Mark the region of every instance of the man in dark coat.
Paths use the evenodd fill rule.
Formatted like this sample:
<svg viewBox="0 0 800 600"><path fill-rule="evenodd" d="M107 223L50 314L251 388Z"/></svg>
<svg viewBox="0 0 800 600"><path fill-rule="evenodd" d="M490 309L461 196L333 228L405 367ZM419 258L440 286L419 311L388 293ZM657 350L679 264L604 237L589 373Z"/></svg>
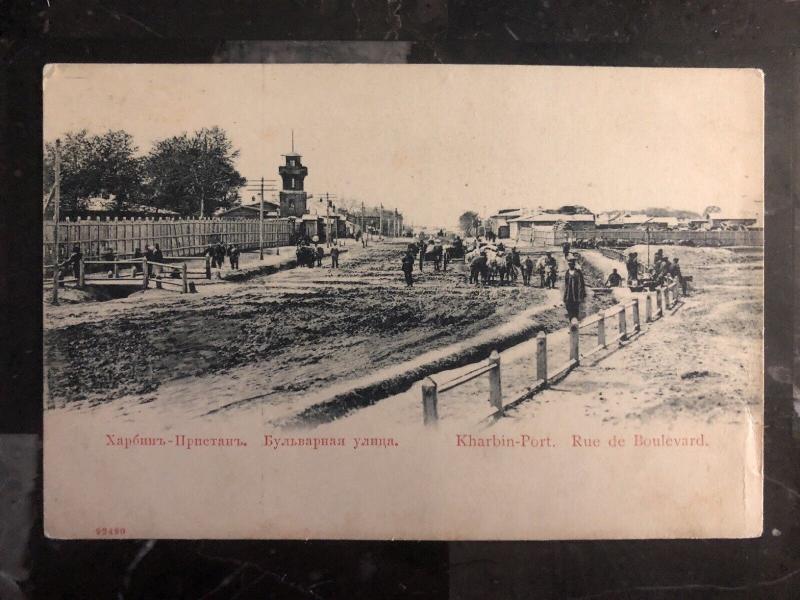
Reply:
<svg viewBox="0 0 800 600"><path fill-rule="evenodd" d="M562 248L565 260L567 259L570 252L571 247L569 242L565 241L562 245Z"/></svg>
<svg viewBox="0 0 800 600"><path fill-rule="evenodd" d="M576 261L573 257L568 260L568 269L564 276L564 287L563 298L569 319L579 318L580 304L584 301L586 294L584 278L582 272L576 268Z"/></svg>
<svg viewBox="0 0 800 600"><path fill-rule="evenodd" d="M636 252L631 252L626 260L627 276L627 280L629 284L636 282L638 282L638 270L639 266Z"/></svg>
<svg viewBox="0 0 800 600"><path fill-rule="evenodd" d="M205 250L204 255L210 257L210 264L211 268L215 268L217 266L216 261L216 250L215 246L210 242Z"/></svg>
<svg viewBox="0 0 800 600"><path fill-rule="evenodd" d="M681 269L679 263L679 258L674 258L671 268L671 273L672 277L678 281L681 286L684 297L687 293L687 281L682 275Z"/></svg>
<svg viewBox="0 0 800 600"><path fill-rule="evenodd" d="M423 266L425 259L425 254L427 250L427 244L423 241L420 242L419 263L419 270L421 271L423 270Z"/></svg>
<svg viewBox="0 0 800 600"><path fill-rule="evenodd" d="M611 273L608 277L605 283L606 287L619 287L621 283L622 278L618 273L616 268L614 268Z"/></svg>
<svg viewBox="0 0 800 600"><path fill-rule="evenodd" d="M331 268L339 268L339 255L340 251L335 244L331 249L330 253L331 259Z"/></svg>
<svg viewBox="0 0 800 600"><path fill-rule="evenodd" d="M534 265L532 258L528 256L525 261L522 269L523 277L523 284L529 287L531 280L531 276L533 271Z"/></svg>
<svg viewBox="0 0 800 600"><path fill-rule="evenodd" d="M138 259L143 258L143 256L140 248L138 246L134 251L133 257L134 259ZM140 268L138 263L134 263L133 270L133 272L134 276L138 273Z"/></svg>
<svg viewBox="0 0 800 600"><path fill-rule="evenodd" d="M408 251L404 256L402 260L402 270L404 274L406 284L410 287L413 285L413 277L414 257L412 252Z"/></svg>
<svg viewBox="0 0 800 600"><path fill-rule="evenodd" d="M232 269L238 270L239 266L240 251L237 244L231 244L229 251L229 258Z"/></svg>
<svg viewBox="0 0 800 600"><path fill-rule="evenodd" d="M226 253L226 249L223 243L221 241L216 244L215 251L216 259L218 267L222 268L224 265L224 260Z"/></svg>
<svg viewBox="0 0 800 600"><path fill-rule="evenodd" d="M60 266L62 270L72 266L73 274L76 280L79 280L80 276L80 264L82 257L82 253L79 245L75 244L70 255Z"/></svg>
<svg viewBox="0 0 800 600"><path fill-rule="evenodd" d="M316 262L316 266L321 268L322 264L322 260L324 257L324 250L321 246L317 245L315 250Z"/></svg>

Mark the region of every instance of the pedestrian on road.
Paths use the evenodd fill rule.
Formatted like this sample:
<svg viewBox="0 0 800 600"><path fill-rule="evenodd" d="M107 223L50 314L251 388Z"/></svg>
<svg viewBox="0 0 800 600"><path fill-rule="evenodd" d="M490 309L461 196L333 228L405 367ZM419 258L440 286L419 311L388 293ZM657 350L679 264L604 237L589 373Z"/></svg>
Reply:
<svg viewBox="0 0 800 600"><path fill-rule="evenodd" d="M321 268L322 264L322 260L324 257L324 250L321 246L317 245L316 246L315 252L316 260L316 266Z"/></svg>
<svg viewBox="0 0 800 600"><path fill-rule="evenodd" d="M229 256L231 267L231 269L238 270L239 268L239 263L240 251L237 244L232 244L229 250Z"/></svg>
<svg viewBox="0 0 800 600"><path fill-rule="evenodd" d="M80 274L80 264L82 257L82 253L79 245L73 245L72 251L69 257L64 262L60 264L59 269L61 272L59 279L63 278L63 270L71 266L73 271L73 274L76 280L79 280Z"/></svg>
<svg viewBox="0 0 800 600"><path fill-rule="evenodd" d="M523 271L523 283L525 286L529 286L531 281L532 271L533 273L534 264L532 259L529 255L524 262Z"/></svg>
<svg viewBox="0 0 800 600"><path fill-rule="evenodd" d="M140 248L136 247L134 250L133 259L135 260L143 258L143 256ZM133 277L134 275L134 278L139 271L139 263L134 263L133 268Z"/></svg>
<svg viewBox="0 0 800 600"><path fill-rule="evenodd" d="M571 247L570 242L566 241L562 244L562 248L565 260L567 260L570 252Z"/></svg>
<svg viewBox="0 0 800 600"><path fill-rule="evenodd" d="M148 265L148 276L152 276L153 272L153 266L151 263L154 259L154 249L149 244L145 246L145 257L147 261Z"/></svg>
<svg viewBox="0 0 800 600"><path fill-rule="evenodd" d="M423 240L420 244L419 263L419 270L421 271L423 270L423 266L425 259L425 254L427 249L427 245Z"/></svg>
<svg viewBox="0 0 800 600"><path fill-rule="evenodd" d="M224 265L224 260L226 253L226 249L223 243L220 240L215 247L215 251L217 266L221 269Z"/></svg>
<svg viewBox="0 0 800 600"><path fill-rule="evenodd" d="M409 287L413 286L413 277L414 257L411 252L406 252L402 260L402 270L404 274L406 284Z"/></svg>
<svg viewBox="0 0 800 600"><path fill-rule="evenodd" d="M211 268L216 268L216 251L214 245L210 242L205 249L204 256L210 257L210 264Z"/></svg>
<svg viewBox="0 0 800 600"><path fill-rule="evenodd" d="M586 295L584 278L582 272L576 268L576 259L571 257L568 261L568 269L564 277L564 289L563 298L569 320L574 318L579 319L580 305L584 300Z"/></svg>
<svg viewBox="0 0 800 600"><path fill-rule="evenodd" d="M631 252L626 260L627 278L628 283L632 285L638 285L638 272L639 266L636 252Z"/></svg>
<svg viewBox="0 0 800 600"><path fill-rule="evenodd" d="M160 246L157 242L152 252L152 260L158 263L163 263L164 259L163 253L160 248ZM154 270L157 276L161 274L162 270L162 266L155 266Z"/></svg>
<svg viewBox="0 0 800 600"><path fill-rule="evenodd" d="M340 251L335 244L331 249L330 253L331 259L331 268L334 269L339 267L339 255Z"/></svg>
<svg viewBox="0 0 800 600"><path fill-rule="evenodd" d="M681 286L683 295L687 295L687 280L683 277L679 263L679 259L676 257L673 261L671 275L678 281Z"/></svg>

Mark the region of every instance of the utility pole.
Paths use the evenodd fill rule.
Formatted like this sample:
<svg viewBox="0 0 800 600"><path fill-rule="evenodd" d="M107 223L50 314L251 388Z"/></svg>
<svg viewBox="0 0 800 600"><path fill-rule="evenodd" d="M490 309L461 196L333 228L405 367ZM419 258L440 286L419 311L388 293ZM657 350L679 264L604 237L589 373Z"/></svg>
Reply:
<svg viewBox="0 0 800 600"><path fill-rule="evenodd" d="M266 187L270 184L274 184L276 180L266 179L262 176L259 180L247 180L248 185L245 189L250 192L257 192L259 195L259 239L259 260L263 260L264 256L264 195L266 191L276 191L275 187Z"/></svg>
<svg viewBox="0 0 800 600"><path fill-rule="evenodd" d="M60 208L60 160L61 144L60 139L56 139L55 148L54 183L54 251L53 266L54 272L53 279L52 302L54 305L58 305L59 269L59 230Z"/></svg>
<svg viewBox="0 0 800 600"><path fill-rule="evenodd" d="M264 178L263 175L261 179L260 192L259 219L259 260L263 260L264 256L263 245L263 222L264 200Z"/></svg>
<svg viewBox="0 0 800 600"><path fill-rule="evenodd" d="M379 216L379 240L383 235L383 205L381 202L380 206L379 211L380 209Z"/></svg>

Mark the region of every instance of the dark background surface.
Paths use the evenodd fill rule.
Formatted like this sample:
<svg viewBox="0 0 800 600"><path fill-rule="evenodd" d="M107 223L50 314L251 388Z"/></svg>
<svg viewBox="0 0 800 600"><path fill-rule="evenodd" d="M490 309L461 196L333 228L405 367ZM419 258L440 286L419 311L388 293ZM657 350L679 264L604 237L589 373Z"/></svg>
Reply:
<svg viewBox="0 0 800 600"><path fill-rule="evenodd" d="M48 62L220 62L302 61L488 63L762 68L766 79L766 231L765 506L764 535L754 540L496 543L161 541L53 541L42 537L40 472L23 472L10 444L0 444L0 501L19 494L18 480L35 478L37 492L23 499L33 507L30 517L13 523L0 511L0 598L11 594L2 577L14 579L28 598L584 598L796 598L800 596L800 434L792 410L795 297L800 296L800 255L792 240L797 217L800 86L800 1L559 1L321 0L133 2L135 1L14 2L0 13L0 51L2 55L0 170L4 219L0 219L0 299L3 324L3 371L0 375L0 434L41 434L41 121L41 67ZM24 546L12 565L11 543Z"/></svg>

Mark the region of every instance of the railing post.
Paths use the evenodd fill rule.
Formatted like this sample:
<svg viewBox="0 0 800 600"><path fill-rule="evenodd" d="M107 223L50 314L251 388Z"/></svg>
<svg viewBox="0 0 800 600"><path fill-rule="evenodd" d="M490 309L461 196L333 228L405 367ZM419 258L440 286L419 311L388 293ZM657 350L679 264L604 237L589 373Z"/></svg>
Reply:
<svg viewBox="0 0 800 600"><path fill-rule="evenodd" d="M537 334L536 341L536 373L537 379L546 382L547 380L547 338L546 333L542 330Z"/></svg>
<svg viewBox="0 0 800 600"><path fill-rule="evenodd" d="M112 269L113 269L113 277L116 279L120 278L119 277L119 266L117 262L114 262Z"/></svg>
<svg viewBox="0 0 800 600"><path fill-rule="evenodd" d="M663 310L662 295L659 289L655 291L656 307L656 313L660 319L663 315Z"/></svg>
<svg viewBox="0 0 800 600"><path fill-rule="evenodd" d="M604 348L606 347L605 319L605 318L602 312L599 315L598 325L597 332L597 343L599 347Z"/></svg>
<svg viewBox="0 0 800 600"><path fill-rule="evenodd" d="M638 298L633 298L632 311L634 331L638 333L641 329L640 322L639 301Z"/></svg>
<svg viewBox="0 0 800 600"><path fill-rule="evenodd" d="M142 258L143 278L143 289L147 289L149 284L149 273L148 269L149 269L148 263L146 258Z"/></svg>
<svg viewBox="0 0 800 600"><path fill-rule="evenodd" d="M624 305L618 314L618 325L620 338L620 342L627 340L627 330L626 311Z"/></svg>
<svg viewBox="0 0 800 600"><path fill-rule="evenodd" d="M182 283L182 293L188 293L188 276L187 263L183 262L181 267Z"/></svg>
<svg viewBox="0 0 800 600"><path fill-rule="evenodd" d="M494 364L494 368L489 371L489 381L490 389L489 400L490 404L500 410L502 410L502 396L501 383L500 360L500 355L495 349L490 355L489 362Z"/></svg>
<svg viewBox="0 0 800 600"><path fill-rule="evenodd" d="M652 308L652 298L651 294L647 291L645 298L645 320L647 323L651 323L653 319Z"/></svg>
<svg viewBox="0 0 800 600"><path fill-rule="evenodd" d="M569 329L570 341L570 360L575 361L576 366L579 362L579 324L577 318L572 318Z"/></svg>
<svg viewBox="0 0 800 600"><path fill-rule="evenodd" d="M438 420L438 411L437 384L428 376L422 384L423 417L425 426L435 426Z"/></svg>
<svg viewBox="0 0 800 600"><path fill-rule="evenodd" d="M78 287L83 289L85 282L85 263L82 257L79 261L79 270Z"/></svg>
<svg viewBox="0 0 800 600"><path fill-rule="evenodd" d="M162 285L161 278L158 276L156 276L155 279L155 285L157 289L162 289Z"/></svg>
<svg viewBox="0 0 800 600"><path fill-rule="evenodd" d="M210 256L207 255L205 258L205 266L206 278L210 280L211 278Z"/></svg>
<svg viewBox="0 0 800 600"><path fill-rule="evenodd" d="M669 293L667 287L663 287L660 292L663 296L662 301L662 316L665 316L666 311L669 309Z"/></svg>

